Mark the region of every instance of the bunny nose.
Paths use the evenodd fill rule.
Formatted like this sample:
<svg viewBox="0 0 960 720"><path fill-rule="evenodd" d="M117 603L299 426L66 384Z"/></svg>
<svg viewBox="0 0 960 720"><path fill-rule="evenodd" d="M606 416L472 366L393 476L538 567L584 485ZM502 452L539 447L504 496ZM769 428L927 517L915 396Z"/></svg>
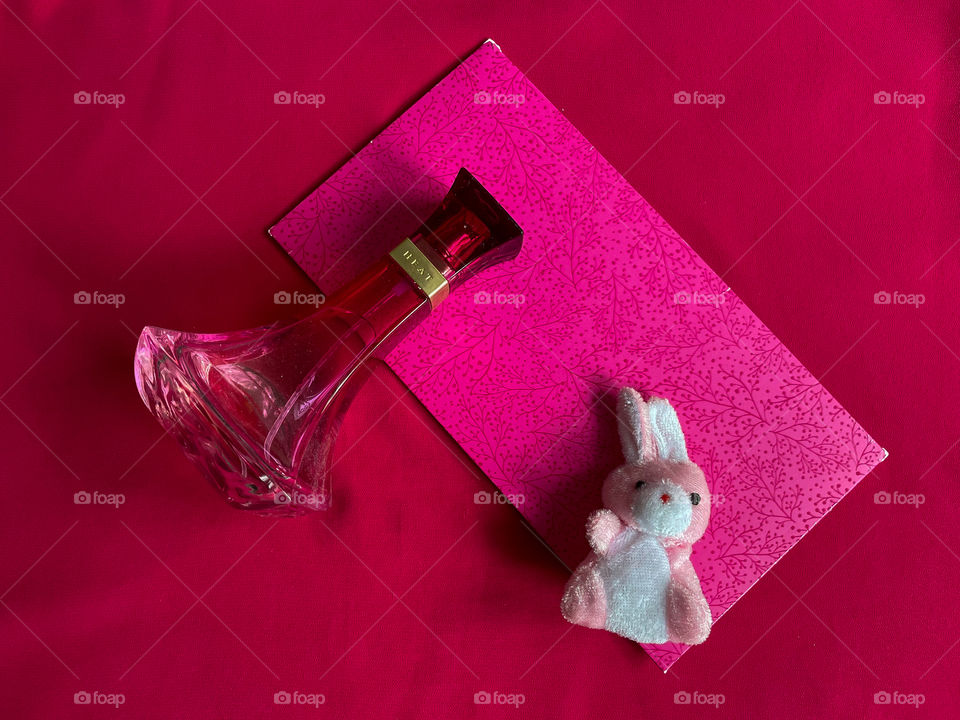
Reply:
<svg viewBox="0 0 960 720"><path fill-rule="evenodd" d="M669 494L665 493L660 496L660 497L662 504L666 504L670 501L671 497Z"/></svg>

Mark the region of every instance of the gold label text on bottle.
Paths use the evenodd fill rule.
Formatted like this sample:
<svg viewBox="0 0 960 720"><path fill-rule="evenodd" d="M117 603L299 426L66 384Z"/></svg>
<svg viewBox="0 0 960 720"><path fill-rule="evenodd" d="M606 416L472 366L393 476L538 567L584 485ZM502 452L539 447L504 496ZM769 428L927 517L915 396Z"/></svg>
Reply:
<svg viewBox="0 0 960 720"><path fill-rule="evenodd" d="M391 251L390 255L393 259L406 273L429 300L431 307L435 307L446 298L449 293L449 283L441 272L416 244L407 238Z"/></svg>

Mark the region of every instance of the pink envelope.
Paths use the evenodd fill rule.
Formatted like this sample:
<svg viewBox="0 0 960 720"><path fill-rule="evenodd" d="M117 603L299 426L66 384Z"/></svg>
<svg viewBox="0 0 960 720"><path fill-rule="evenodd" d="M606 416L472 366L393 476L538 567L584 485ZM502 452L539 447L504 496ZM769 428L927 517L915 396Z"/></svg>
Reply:
<svg viewBox="0 0 960 720"><path fill-rule="evenodd" d="M613 407L617 390L625 384L670 399L679 412L691 459L704 469L714 498L710 527L691 555L715 621L887 454L684 241L508 59L489 40L269 231L325 292L335 289L413 230L445 194L460 167L469 168L525 230L523 249L518 259L483 273L453 294L387 358L391 367L571 569L587 555L584 524L588 514L600 506L600 486L606 474L621 462ZM667 670L688 647L671 644L643 646L660 667ZM542 610L559 615L560 587L556 605Z"/></svg>

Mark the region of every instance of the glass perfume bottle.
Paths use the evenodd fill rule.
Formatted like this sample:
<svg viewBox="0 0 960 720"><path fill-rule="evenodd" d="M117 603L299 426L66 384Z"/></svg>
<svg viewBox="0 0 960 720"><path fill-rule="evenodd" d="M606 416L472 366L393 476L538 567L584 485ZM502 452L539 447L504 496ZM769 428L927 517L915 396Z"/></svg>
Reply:
<svg viewBox="0 0 960 720"><path fill-rule="evenodd" d="M232 332L197 334L146 326L140 335L135 362L136 383L144 403L231 505L268 514L294 515L328 507L330 500L330 463L343 412L369 373L367 359L383 356L464 281L485 268L516 257L522 244L522 230L481 184L463 168L440 205L414 233L329 298L318 311L303 320Z"/></svg>

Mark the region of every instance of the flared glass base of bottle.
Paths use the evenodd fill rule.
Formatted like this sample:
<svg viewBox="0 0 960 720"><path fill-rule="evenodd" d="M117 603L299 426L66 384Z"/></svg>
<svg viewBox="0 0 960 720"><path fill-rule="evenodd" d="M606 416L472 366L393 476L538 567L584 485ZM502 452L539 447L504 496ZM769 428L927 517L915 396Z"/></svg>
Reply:
<svg viewBox="0 0 960 720"><path fill-rule="evenodd" d="M329 501L329 488L326 476L313 477L309 486L292 476L288 468L271 456L257 439L271 423L271 414L284 404L284 398L274 382L256 369L258 360L270 354L270 337L281 328L272 327L218 334L198 334L148 327L141 333L136 354L135 371L137 387L144 402L169 434L176 438L189 457L230 504L236 507L272 515L296 515L327 508Z"/></svg>

